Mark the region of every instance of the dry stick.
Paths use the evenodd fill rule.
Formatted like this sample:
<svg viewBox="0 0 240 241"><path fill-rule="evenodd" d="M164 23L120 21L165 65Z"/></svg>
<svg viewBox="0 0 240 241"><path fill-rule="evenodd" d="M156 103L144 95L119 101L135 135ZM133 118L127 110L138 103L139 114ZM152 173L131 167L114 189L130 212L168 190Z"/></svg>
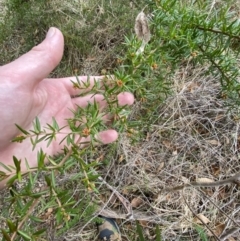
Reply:
<svg viewBox="0 0 240 241"><path fill-rule="evenodd" d="M223 185L232 184L238 184L238 179L240 179L240 172L231 177L226 179L214 182L192 182L182 185L171 188L164 189L163 191L172 191L181 190L186 187L215 187Z"/></svg>
<svg viewBox="0 0 240 241"><path fill-rule="evenodd" d="M216 240L221 241L215 234L208 226L208 225L205 224L202 219L198 217L187 202L187 201L184 196L183 191L182 189L182 196L186 204L195 217L199 220L200 220L200 221L213 235L216 239Z"/></svg>
<svg viewBox="0 0 240 241"><path fill-rule="evenodd" d="M220 237L220 240L224 240L229 237L240 229L240 225L233 219L229 216L214 203L203 191L199 190L203 196L205 196L217 209L221 212L230 220L238 227L234 227L222 233Z"/></svg>
<svg viewBox="0 0 240 241"><path fill-rule="evenodd" d="M196 28L200 30L212 32L218 34L222 34L227 36L233 38L240 40L240 37L236 35L231 35L231 34L217 29L205 28L200 26L196 26Z"/></svg>
<svg viewBox="0 0 240 241"><path fill-rule="evenodd" d="M122 203L127 211L128 213L127 212L127 217L129 217L129 219L133 219L133 214L132 207L129 201L123 196L115 189L105 181L102 177L98 177L98 179L108 187L118 198Z"/></svg>
<svg viewBox="0 0 240 241"><path fill-rule="evenodd" d="M221 212L230 220L236 225L240 228L240 225L235 221L228 215L215 204L203 191L199 190L203 196L207 198L217 209Z"/></svg>
<svg viewBox="0 0 240 241"><path fill-rule="evenodd" d="M228 238L230 238L233 234L239 230L239 228L234 227L228 230L220 236L220 240L224 241L225 240Z"/></svg>

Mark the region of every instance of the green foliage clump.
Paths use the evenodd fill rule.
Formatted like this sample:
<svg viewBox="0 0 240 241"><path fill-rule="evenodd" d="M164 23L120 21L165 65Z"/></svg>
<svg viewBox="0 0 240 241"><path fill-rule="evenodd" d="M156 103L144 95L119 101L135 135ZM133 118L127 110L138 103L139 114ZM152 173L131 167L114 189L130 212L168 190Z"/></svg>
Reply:
<svg viewBox="0 0 240 241"><path fill-rule="evenodd" d="M224 1L220 2L213 8L212 1L186 1L165 0L161 1L151 1L152 11L154 17L152 23L154 43L162 60L164 60L171 66L177 67L185 63L192 63L195 65L199 64L205 66L209 66L208 71L205 72L206 75L211 74L215 76L221 83L224 97L228 99L232 104L236 104L235 107L239 105L239 87L239 70L238 66L240 26L240 22L236 13L235 1Z"/></svg>

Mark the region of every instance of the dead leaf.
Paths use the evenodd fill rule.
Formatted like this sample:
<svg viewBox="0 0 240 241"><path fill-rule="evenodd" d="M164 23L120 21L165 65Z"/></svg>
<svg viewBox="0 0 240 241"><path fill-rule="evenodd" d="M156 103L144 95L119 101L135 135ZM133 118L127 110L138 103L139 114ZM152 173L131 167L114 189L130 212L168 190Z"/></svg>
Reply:
<svg viewBox="0 0 240 241"><path fill-rule="evenodd" d="M173 151L172 154L173 156L177 156L178 154L178 152L177 151Z"/></svg>
<svg viewBox="0 0 240 241"><path fill-rule="evenodd" d="M226 144L229 144L230 142L229 138L225 136L224 139L225 137Z"/></svg>
<svg viewBox="0 0 240 241"><path fill-rule="evenodd" d="M139 197L135 197L137 198L133 198L133 200L131 202L132 207L135 208L139 207L143 202L143 200Z"/></svg>
<svg viewBox="0 0 240 241"><path fill-rule="evenodd" d="M47 213L52 213L53 212L53 208L48 208L47 211Z"/></svg>
<svg viewBox="0 0 240 241"><path fill-rule="evenodd" d="M166 148L171 149L172 149L172 146L170 141L165 140L161 142L163 143L163 144Z"/></svg>
<svg viewBox="0 0 240 241"><path fill-rule="evenodd" d="M104 203L108 200L107 199L106 195L104 195L100 194L99 196L102 202Z"/></svg>
<svg viewBox="0 0 240 241"><path fill-rule="evenodd" d="M201 213L196 215L198 216L193 219L193 221L197 224L204 224L202 223L206 224L212 221L209 220L209 219L202 214ZM202 221L203 222L200 221L201 219Z"/></svg>
<svg viewBox="0 0 240 241"><path fill-rule="evenodd" d="M214 181L214 180L207 178L196 178L196 182L201 183L213 183Z"/></svg>
<svg viewBox="0 0 240 241"><path fill-rule="evenodd" d="M153 167L152 167L151 163L147 162L146 161L143 167L146 172L152 172Z"/></svg>
<svg viewBox="0 0 240 241"><path fill-rule="evenodd" d="M151 36L147 17L144 12L140 12L137 16L135 21L135 25L134 27L137 38L144 41L144 43L148 43L150 39Z"/></svg>
<svg viewBox="0 0 240 241"><path fill-rule="evenodd" d="M90 62L92 61L95 61L96 59L97 58L93 56L90 56L85 60Z"/></svg>
<svg viewBox="0 0 240 241"><path fill-rule="evenodd" d="M201 86L199 85L201 84L199 84L195 82L191 82L188 86L188 91L192 93Z"/></svg>
<svg viewBox="0 0 240 241"><path fill-rule="evenodd" d="M230 237L226 240L229 241L235 241L237 240L232 237Z"/></svg>
<svg viewBox="0 0 240 241"><path fill-rule="evenodd" d="M189 183L189 179L183 176L181 176L181 181L185 184Z"/></svg>
<svg viewBox="0 0 240 241"><path fill-rule="evenodd" d="M218 115L215 117L215 121L218 121L224 118L226 116L224 115Z"/></svg>
<svg viewBox="0 0 240 241"><path fill-rule="evenodd" d="M219 237L222 233L225 227L225 224L224 223L220 223L216 226L215 226L213 231L216 236Z"/></svg>
<svg viewBox="0 0 240 241"><path fill-rule="evenodd" d="M128 195L131 191L131 190L125 187L125 188L122 189L121 193L125 195Z"/></svg>
<svg viewBox="0 0 240 241"><path fill-rule="evenodd" d="M212 188L205 188L207 189L203 189L203 191L207 196L211 197L215 194L214 193Z"/></svg>
<svg viewBox="0 0 240 241"><path fill-rule="evenodd" d="M218 196L217 196L219 200L222 200L226 198L228 194L227 188L225 187L221 187L218 191Z"/></svg>
<svg viewBox="0 0 240 241"><path fill-rule="evenodd" d="M20 43L23 44L25 43L25 39L23 38L21 38Z"/></svg>
<svg viewBox="0 0 240 241"><path fill-rule="evenodd" d="M119 164L120 163L124 160L124 156L122 155L121 154L118 160Z"/></svg>
<svg viewBox="0 0 240 241"><path fill-rule="evenodd" d="M208 143L212 145L218 146L221 145L219 141L214 139L212 140L207 140Z"/></svg>
<svg viewBox="0 0 240 241"><path fill-rule="evenodd" d="M148 226L148 222L145 220L139 220L140 225L143 227L147 227Z"/></svg>
<svg viewBox="0 0 240 241"><path fill-rule="evenodd" d="M219 176L220 172L220 165L218 164L214 164L210 166L211 168L211 174L215 176Z"/></svg>
<svg viewBox="0 0 240 241"><path fill-rule="evenodd" d="M158 173L164 168L165 164L164 162L160 162L160 163L157 169L157 173Z"/></svg>
<svg viewBox="0 0 240 241"><path fill-rule="evenodd" d="M104 154L101 154L100 156L96 158L96 162L102 162L104 159Z"/></svg>

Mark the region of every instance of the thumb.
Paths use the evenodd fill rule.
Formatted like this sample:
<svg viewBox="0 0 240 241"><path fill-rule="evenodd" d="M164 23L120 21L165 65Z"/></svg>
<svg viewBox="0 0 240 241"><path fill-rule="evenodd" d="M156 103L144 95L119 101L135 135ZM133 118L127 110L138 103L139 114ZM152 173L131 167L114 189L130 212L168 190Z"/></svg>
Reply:
<svg viewBox="0 0 240 241"><path fill-rule="evenodd" d="M29 87L33 86L44 78L48 76L51 71L58 65L62 57L63 53L64 43L64 39L61 31L56 28L51 27L48 32L43 42L36 46L31 50L14 61L8 64L1 67L1 74L8 76L15 81L21 81L21 84L26 83Z"/></svg>

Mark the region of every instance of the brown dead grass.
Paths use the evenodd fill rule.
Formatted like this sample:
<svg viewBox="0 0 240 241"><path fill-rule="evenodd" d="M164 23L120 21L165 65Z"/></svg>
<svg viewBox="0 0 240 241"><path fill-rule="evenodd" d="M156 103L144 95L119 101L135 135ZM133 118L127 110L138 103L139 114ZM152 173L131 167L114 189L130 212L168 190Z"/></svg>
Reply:
<svg viewBox="0 0 240 241"><path fill-rule="evenodd" d="M228 185L210 188L203 187L199 188L190 187L180 191L164 192L165 188L174 187L191 181L202 180L198 178L207 178L213 181L221 180L231 176L240 171L239 154L239 120L233 111L231 114L221 93L219 82L213 77L206 77L204 73L208 67L201 67L193 68L190 64L178 70L174 78L175 93L163 105L158 108L159 115L158 122L151 126L152 131L146 134L146 138L136 145L132 145L126 135L122 136L119 142L118 158L114 162L106 177L113 186L117 188L130 202L138 197L142 200L136 210L154 220L152 223L159 223L162 230L163 240L200 240L195 228L196 223L201 225L210 238L214 235L194 216L199 214L205 221L208 227L218 236L225 234L228 230L234 227L239 228L239 185ZM145 230L149 240L155 240L151 235L152 228L151 222L144 222ZM129 225L121 225L123 233L128 233ZM230 236L234 240L238 240L239 230ZM123 208L115 212L126 212Z"/></svg>

